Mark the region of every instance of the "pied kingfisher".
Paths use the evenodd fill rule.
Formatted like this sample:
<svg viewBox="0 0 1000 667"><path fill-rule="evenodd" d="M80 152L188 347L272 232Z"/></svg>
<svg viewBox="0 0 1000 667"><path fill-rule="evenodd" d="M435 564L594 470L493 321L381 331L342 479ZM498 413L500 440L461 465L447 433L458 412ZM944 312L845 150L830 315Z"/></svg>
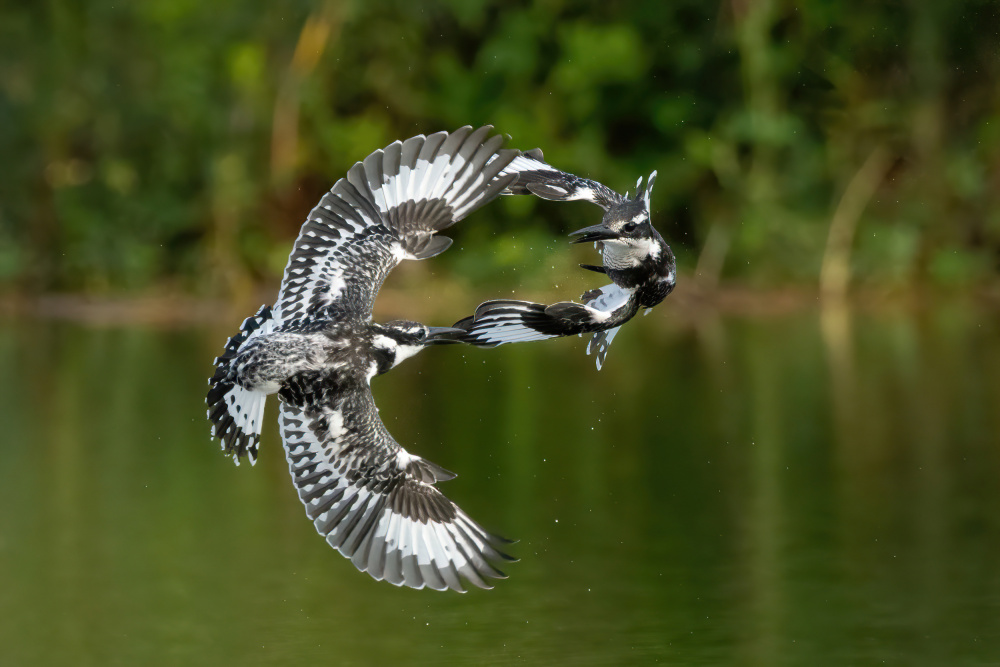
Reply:
<svg viewBox="0 0 1000 667"><path fill-rule="evenodd" d="M463 590L464 581L488 589L487 579L505 576L492 564L510 558L499 551L502 539L488 533L436 489L433 483L455 477L442 467L405 451L386 430L372 396L369 381L432 343L450 341L463 331L400 321L381 324L371 322L373 303L386 275L403 259L425 259L445 251L452 240L436 234L498 196L517 174L500 174L519 153L515 150L498 150L503 140L488 126L472 131L471 127L398 141L355 164L310 213L291 251L276 304L247 319L217 360L206 401L213 433L238 464L242 454L255 463L266 395L277 393L280 403L279 426L292 479L308 516L327 542L373 578L415 588Z"/></svg>
<svg viewBox="0 0 1000 667"><path fill-rule="evenodd" d="M575 231L573 243L594 242L603 258L602 266L580 264L583 268L606 274L614 283L585 293L580 298L586 303L561 302L550 305L514 300L493 300L481 304L472 315L453 325L468 331L461 341L483 347L593 332L587 347L587 354L595 353L597 369L601 368L610 345L619 328L642 308L649 309L661 302L674 289L676 278L675 258L670 248L650 222L650 197L656 174L652 172L643 190L641 176L636 185L636 196L622 195L597 182L557 170L543 161L541 150L535 149L521 154L513 160L504 173L517 173L517 179L503 194L534 194L542 198L559 201L586 200L600 206L605 212L601 223Z"/></svg>

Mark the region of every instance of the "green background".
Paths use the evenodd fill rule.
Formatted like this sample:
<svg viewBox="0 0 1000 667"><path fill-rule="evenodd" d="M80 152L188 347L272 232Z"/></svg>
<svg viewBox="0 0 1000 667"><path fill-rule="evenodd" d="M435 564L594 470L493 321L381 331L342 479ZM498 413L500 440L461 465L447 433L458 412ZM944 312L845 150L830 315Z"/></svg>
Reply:
<svg viewBox="0 0 1000 667"><path fill-rule="evenodd" d="M10 293L61 291L97 293L157 290L227 298L278 280L292 240L309 207L352 163L394 140L468 124L493 123L518 148L542 147L552 164L624 191L655 168L660 173L653 199L655 222L678 253L683 273L713 287L719 280L764 285L818 285L824 256L844 264L853 282L879 288L995 286L1000 262L1000 5L988 1L796 2L785 0L574 2L487 2L476 0L239 3L156 0L135 3L54 1L0 5L0 288ZM527 200L492 204L457 234L465 247L442 258L442 270L487 285L506 267L521 267L517 282L528 281L561 233L595 222L599 212L583 205L561 207ZM831 240L831 223L840 212L845 239Z"/></svg>

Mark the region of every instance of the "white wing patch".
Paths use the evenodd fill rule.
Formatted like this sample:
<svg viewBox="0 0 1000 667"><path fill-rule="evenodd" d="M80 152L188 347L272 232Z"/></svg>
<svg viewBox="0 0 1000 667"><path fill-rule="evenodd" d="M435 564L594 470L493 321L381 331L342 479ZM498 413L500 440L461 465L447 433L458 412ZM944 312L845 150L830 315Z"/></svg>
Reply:
<svg viewBox="0 0 1000 667"><path fill-rule="evenodd" d="M618 309L627 304L634 291L622 288L614 283L600 288L598 295L586 302L586 305L596 310L606 313L610 313Z"/></svg>
<svg viewBox="0 0 1000 667"><path fill-rule="evenodd" d="M330 410L327 414L329 423L328 428L328 436L331 441L336 441L347 434L344 424L343 414L342 411L336 410Z"/></svg>

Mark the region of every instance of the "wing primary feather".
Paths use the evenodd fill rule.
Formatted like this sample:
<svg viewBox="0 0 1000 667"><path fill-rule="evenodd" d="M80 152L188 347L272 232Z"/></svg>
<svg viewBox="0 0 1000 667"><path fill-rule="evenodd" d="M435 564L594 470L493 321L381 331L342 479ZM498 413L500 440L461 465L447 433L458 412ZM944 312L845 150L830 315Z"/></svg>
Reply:
<svg viewBox="0 0 1000 667"><path fill-rule="evenodd" d="M418 563L419 568L423 579L429 588L436 590L445 590L449 587L442 577L435 563L432 561L426 564Z"/></svg>
<svg viewBox="0 0 1000 667"><path fill-rule="evenodd" d="M384 571L385 580L400 587L404 582L402 560L402 555L399 547L400 537L400 525L403 520L397 515L393 513L392 522L390 528L393 539L387 548Z"/></svg>
<svg viewBox="0 0 1000 667"><path fill-rule="evenodd" d="M453 199L453 205L457 208L470 199L475 200L490 177L486 169L492 158L494 170L497 166L498 159L502 164L504 156L497 155L497 151L503 140L500 135L494 135L490 139L478 146L473 154L468 158L467 163L469 170L467 177L461 183L456 185L456 191L461 190L461 194L457 194Z"/></svg>
<svg viewBox="0 0 1000 667"><path fill-rule="evenodd" d="M355 497L355 501L351 503L351 507L346 517L337 524L332 532L328 536L328 540L333 546L346 555L350 555L344 548L347 539L361 518L370 500L371 496L366 493L365 497L361 498L361 490L357 490ZM360 499L360 505L357 504Z"/></svg>
<svg viewBox="0 0 1000 667"><path fill-rule="evenodd" d="M452 132L440 148L439 155L445 157L441 170L448 169L448 178L441 176L431 181L432 188L428 198L441 198L460 173L465 162L460 153L461 148L471 131L471 126L465 126L454 132Z"/></svg>
<svg viewBox="0 0 1000 667"><path fill-rule="evenodd" d="M416 556L410 555L402 555L401 559L404 584L408 587L419 589L423 588L424 584L418 567L416 561Z"/></svg>
<svg viewBox="0 0 1000 667"><path fill-rule="evenodd" d="M384 506L384 501L377 497L372 507L367 508L365 518L352 533L348 548L352 550L352 561L358 569L364 571L369 559L374 531L379 517Z"/></svg>
<svg viewBox="0 0 1000 667"><path fill-rule="evenodd" d="M359 232L372 223L380 223L382 219L382 213L348 181L341 179L335 188L335 192L352 210L350 219L360 221L360 226L354 232ZM377 193L385 195L381 189Z"/></svg>
<svg viewBox="0 0 1000 667"><path fill-rule="evenodd" d="M457 518L474 537L482 552L488 560L505 560L509 562L513 562L517 560L499 550L504 540L487 532L468 517L463 515Z"/></svg>
<svg viewBox="0 0 1000 667"><path fill-rule="evenodd" d="M348 516L350 511L357 499L357 491L353 487L347 486L345 490L344 496L333 511L334 512L328 514L324 520L324 529L320 531L327 539L330 544L336 548L339 544L334 544L332 540L336 530L342 521ZM352 492L349 496L347 493L348 489Z"/></svg>
<svg viewBox="0 0 1000 667"><path fill-rule="evenodd" d="M489 201L496 196L503 190L516 178L516 174L501 176L489 182L482 194L477 200L464 206L455 213L455 221L463 219L478 203Z"/></svg>
<svg viewBox="0 0 1000 667"><path fill-rule="evenodd" d="M378 524L376 525L366 568L364 568L369 574L377 579L382 579L385 566L386 546L386 537L388 529L392 516L391 510L383 508Z"/></svg>
<svg viewBox="0 0 1000 667"><path fill-rule="evenodd" d="M467 531L461 523L453 522L453 529L463 537L465 545L469 547L465 554L476 569L483 577L502 578L507 578L504 574L490 565L488 561L482 552L484 548L489 548L484 540L475 540L476 530ZM461 545L461 541L456 543Z"/></svg>
<svg viewBox="0 0 1000 667"><path fill-rule="evenodd" d="M488 201L492 186L496 194L505 189L517 178L517 172L498 177L499 172L517 155L517 150L496 150L501 140L501 136L497 135L491 138L497 140L488 142L482 145L478 151L472 156L470 163L470 177L467 182L463 182L464 192L454 197L453 206L457 209L463 209L479 201ZM498 178L502 180L503 185L499 187L495 185Z"/></svg>
<svg viewBox="0 0 1000 667"><path fill-rule="evenodd" d="M347 233L351 235L356 235L369 224L361 214L361 209L351 204L351 194L347 193L346 188L332 196L329 203L330 211L336 214L346 223ZM378 220L377 216L373 221Z"/></svg>
<svg viewBox="0 0 1000 667"><path fill-rule="evenodd" d="M387 211L389 207L382 186L382 177L384 173L383 162L383 153L381 150L374 152L365 158L363 162L368 188L372 195L372 200L380 211Z"/></svg>
<svg viewBox="0 0 1000 667"><path fill-rule="evenodd" d="M421 171L420 178L414 183L415 193L419 194L421 199L426 199L428 191L432 182L431 175L436 157L441 146L448 136L446 132L439 132L428 136L421 146L417 159L418 163L425 162L426 164Z"/></svg>
<svg viewBox="0 0 1000 667"><path fill-rule="evenodd" d="M371 527L371 521L380 509L379 496L369 491L362 504L356 509L351 521L349 530L345 530L345 536L341 544L341 550L346 555L353 556L362 545Z"/></svg>
<svg viewBox="0 0 1000 667"><path fill-rule="evenodd" d="M400 161L402 145L397 141L384 149L382 163L383 171L380 177L380 182L382 189L385 194L386 204L389 209L399 205L404 201L401 190L401 182L402 175Z"/></svg>
<svg viewBox="0 0 1000 667"><path fill-rule="evenodd" d="M481 146L483 140L492 129L492 126L482 126L471 133L457 151L457 158L452 162L460 162L451 179L451 183L445 191L449 196L450 200L455 201L458 195L468 186L470 181L475 177L476 173L473 167L473 158Z"/></svg>
<svg viewBox="0 0 1000 667"><path fill-rule="evenodd" d="M375 201L375 197L370 186L367 176L366 168L364 162L356 162L347 173L347 181L371 201Z"/></svg>
<svg viewBox="0 0 1000 667"><path fill-rule="evenodd" d="M342 498L346 487L342 487L323 497L322 501L311 508L311 513L307 506L307 515L314 519L319 517L326 513L334 504Z"/></svg>
<svg viewBox="0 0 1000 667"><path fill-rule="evenodd" d="M423 135L419 135L403 142L401 158L401 168L405 167L409 170L404 197L408 200L418 200L417 182L418 178L417 167L417 159L424 141Z"/></svg>
<svg viewBox="0 0 1000 667"><path fill-rule="evenodd" d="M449 587L447 582L444 579L436 562L435 555L435 549L436 535L429 523L421 531L421 535L424 547L428 555L428 563L421 563L418 559L418 565L421 571L422 577L429 587L435 590L445 590Z"/></svg>

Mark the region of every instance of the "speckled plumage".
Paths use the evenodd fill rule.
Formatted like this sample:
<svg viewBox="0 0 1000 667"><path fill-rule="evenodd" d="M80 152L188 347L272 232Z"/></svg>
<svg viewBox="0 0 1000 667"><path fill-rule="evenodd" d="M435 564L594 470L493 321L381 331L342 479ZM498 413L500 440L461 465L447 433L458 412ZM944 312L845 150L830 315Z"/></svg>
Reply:
<svg viewBox="0 0 1000 667"><path fill-rule="evenodd" d="M587 354L595 353L598 370L602 367L609 346L619 328L641 309L656 306L673 290L677 278L673 252L650 222L650 195L657 172L652 173L644 189L639 178L635 198L620 194L595 181L559 171L543 161L541 152L536 149L516 157L507 168L506 173L517 173L517 178L503 194L534 194L543 198L560 201L585 200L600 206L605 212L602 223L573 232L580 237L573 242L594 241L602 257L602 266L581 265L587 269L606 274L613 282L607 286L587 292L582 296L583 304L564 302L549 305L513 300L495 300L482 303L473 314L454 325L468 331L462 342L484 347L587 333L593 334L588 344Z"/></svg>
<svg viewBox="0 0 1000 667"><path fill-rule="evenodd" d="M369 381L436 340L447 340L454 330L435 330L414 322L372 323L373 302L385 277L402 259L424 259L448 248L451 240L435 234L497 196L516 176L500 173L518 153L500 149L501 137L488 138L492 127L464 128L454 132L414 137L377 151L355 165L311 211L292 249L276 304L248 320L219 357L208 395L209 416L226 452L255 460L265 396L276 392L281 402L279 424L291 475L310 520L333 547L374 578L416 588L464 590L463 582L489 588L488 579L503 576L491 563L508 558L497 549L501 540L487 533L432 485L454 476L438 465L406 452L386 430L371 395Z"/></svg>

